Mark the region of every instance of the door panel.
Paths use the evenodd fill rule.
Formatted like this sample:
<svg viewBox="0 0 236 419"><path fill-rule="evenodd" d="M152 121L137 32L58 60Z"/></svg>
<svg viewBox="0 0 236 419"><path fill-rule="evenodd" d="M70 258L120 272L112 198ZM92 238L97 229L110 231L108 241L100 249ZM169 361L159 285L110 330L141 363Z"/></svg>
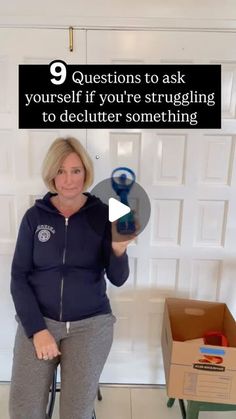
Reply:
<svg viewBox="0 0 236 419"><path fill-rule="evenodd" d="M164 383L160 341L163 306L165 297L171 296L226 301L236 316L236 291L231 283L235 269L233 255L236 243L235 236L235 149L236 118L235 111L236 34L189 31L91 31L87 34L87 63L94 63L130 63L163 64L190 63L203 64L222 63L222 97L223 129L217 130L88 130L88 148L94 159L96 177L95 181L109 177L112 171L120 162L136 171L138 180L150 197L152 208L150 222L145 230L129 248L129 254L131 258L132 276L124 287L118 291L109 286L113 309L118 319L115 342L102 377L105 382Z"/></svg>

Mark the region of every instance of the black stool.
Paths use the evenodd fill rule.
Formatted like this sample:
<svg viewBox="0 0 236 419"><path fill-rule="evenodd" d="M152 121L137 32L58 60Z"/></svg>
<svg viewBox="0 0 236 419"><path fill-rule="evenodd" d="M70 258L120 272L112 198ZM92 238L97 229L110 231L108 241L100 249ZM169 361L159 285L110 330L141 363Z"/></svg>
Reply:
<svg viewBox="0 0 236 419"><path fill-rule="evenodd" d="M186 412L185 405L183 399L178 399L181 412L182 418L182 419L186 419ZM175 401L175 398L169 398L167 402L167 405L169 408L172 407Z"/></svg>
<svg viewBox="0 0 236 419"><path fill-rule="evenodd" d="M209 402L196 401L188 400L187 403L187 411L185 408L184 401L181 399L179 399L179 403L181 411L182 417L184 419L198 419L199 417L199 413L202 411L236 411L236 405L230 404L217 403ZM173 398L169 398L167 405L168 407L172 407L175 401L175 399Z"/></svg>
<svg viewBox="0 0 236 419"><path fill-rule="evenodd" d="M55 402L56 396L56 392L60 392L60 388L57 388L57 368L55 368L55 371L54 371L52 384L50 389L49 398L46 415L46 419L50 419L52 418ZM98 387L97 397L100 402L102 399L101 390L100 392L100 387ZM96 419L95 409L94 411L93 409L93 414L91 419Z"/></svg>

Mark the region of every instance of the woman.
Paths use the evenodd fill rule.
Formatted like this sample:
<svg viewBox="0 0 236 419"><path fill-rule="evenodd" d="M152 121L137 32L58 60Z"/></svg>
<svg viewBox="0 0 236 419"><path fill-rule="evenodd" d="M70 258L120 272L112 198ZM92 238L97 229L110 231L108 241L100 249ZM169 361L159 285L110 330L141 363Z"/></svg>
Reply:
<svg viewBox="0 0 236 419"><path fill-rule="evenodd" d="M130 240L123 242L117 241L111 231L107 206L94 196L83 192L93 183L93 169L91 160L80 143L73 138L55 140L49 149L43 164L43 179L50 192L40 199L26 213L21 223L12 265L11 291L17 314L18 326L15 343L9 408L11 419L45 419L45 415L50 385L56 365L60 362L61 372L60 419L91 419L100 375L112 344L114 319L106 292L105 274L114 285L120 286L127 280L129 272L126 248Z"/></svg>

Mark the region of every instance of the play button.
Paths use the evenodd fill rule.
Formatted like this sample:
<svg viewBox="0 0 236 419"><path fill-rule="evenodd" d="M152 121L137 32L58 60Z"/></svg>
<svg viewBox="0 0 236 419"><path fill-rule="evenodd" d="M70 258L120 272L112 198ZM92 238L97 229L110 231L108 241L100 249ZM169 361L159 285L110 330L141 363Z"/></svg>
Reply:
<svg viewBox="0 0 236 419"><path fill-rule="evenodd" d="M116 240L121 242L127 240L129 236L138 235L142 232L148 223L150 217L151 207L149 198L143 187L131 178L132 186L133 187L129 188L129 179L124 180L121 173L121 176L105 179L100 182L93 187L90 193L100 199L103 203L107 204L108 208L107 214L110 222L114 222L118 234ZM97 234L102 234L99 225L91 220L90 221L91 226L96 230ZM114 188L114 181L122 188L122 192L125 192L125 196ZM128 187L126 191L126 186Z"/></svg>
<svg viewBox="0 0 236 419"><path fill-rule="evenodd" d="M125 205L116 199L112 198L109 198L109 221L112 222L116 221L117 220L127 214L130 213L131 210L129 206Z"/></svg>

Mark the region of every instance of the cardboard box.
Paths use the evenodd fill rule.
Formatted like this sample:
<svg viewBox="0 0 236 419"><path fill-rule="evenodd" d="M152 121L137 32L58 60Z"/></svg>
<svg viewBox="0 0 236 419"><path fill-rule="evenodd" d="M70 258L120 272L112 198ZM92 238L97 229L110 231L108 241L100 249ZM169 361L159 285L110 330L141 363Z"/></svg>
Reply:
<svg viewBox="0 0 236 419"><path fill-rule="evenodd" d="M172 298L166 298L162 332L162 349L164 364L166 381L167 393L169 397L191 400L232 404L236 404L236 323L226 304L222 303ZM222 346L204 345L201 340L199 341L205 333L210 331L219 331L227 337L229 343L228 347Z"/></svg>

